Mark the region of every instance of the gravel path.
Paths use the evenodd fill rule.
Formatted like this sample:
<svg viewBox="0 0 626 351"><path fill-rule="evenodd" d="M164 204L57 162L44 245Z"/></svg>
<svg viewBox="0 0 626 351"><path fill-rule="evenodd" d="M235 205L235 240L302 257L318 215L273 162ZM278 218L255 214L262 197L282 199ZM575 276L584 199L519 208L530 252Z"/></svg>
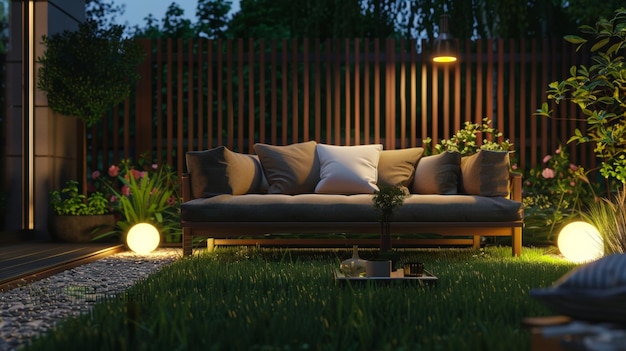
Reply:
<svg viewBox="0 0 626 351"><path fill-rule="evenodd" d="M84 265L0 294L0 351L15 350L29 341L32 337L47 331L60 321L71 316L86 312L102 297L118 294L160 269L164 265L171 263L182 256L182 250L164 248L147 255L141 255L130 252L122 252L88 264Z"/></svg>

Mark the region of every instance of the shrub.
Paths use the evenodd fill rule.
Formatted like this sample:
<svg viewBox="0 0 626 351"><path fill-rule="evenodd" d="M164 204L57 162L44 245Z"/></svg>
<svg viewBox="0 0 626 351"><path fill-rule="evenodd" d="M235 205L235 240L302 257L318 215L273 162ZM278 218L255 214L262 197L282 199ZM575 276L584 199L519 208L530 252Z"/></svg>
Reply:
<svg viewBox="0 0 626 351"><path fill-rule="evenodd" d="M585 208L589 199L595 198L596 188L587 178L584 168L571 162L567 152L564 148L560 147L555 150L554 154L545 156L541 165L529 170L524 178L523 191L523 199L525 218L524 236L532 236L537 241L553 242L554 238L554 230L570 219L579 215Z"/></svg>
<svg viewBox="0 0 626 351"><path fill-rule="evenodd" d="M125 235L129 228L138 223L147 222L156 226L167 241L179 241L181 232L179 222L178 209L180 202L178 194L178 183L176 175L170 166L149 163L142 158L137 169L130 160L123 160L119 165L111 165L105 176L99 170L92 173L93 187L108 195L113 208L119 216L117 223L117 233Z"/></svg>

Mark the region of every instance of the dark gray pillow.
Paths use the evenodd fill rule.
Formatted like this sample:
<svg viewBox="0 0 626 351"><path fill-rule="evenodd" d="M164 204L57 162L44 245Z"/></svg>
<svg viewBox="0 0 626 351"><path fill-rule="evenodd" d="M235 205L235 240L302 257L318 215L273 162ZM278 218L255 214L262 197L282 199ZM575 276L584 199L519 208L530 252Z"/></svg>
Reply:
<svg viewBox="0 0 626 351"><path fill-rule="evenodd" d="M530 290L530 295L538 300L557 313L569 316L579 320L621 323L626 323L626 254L613 254L593 262L577 267L562 277L550 288Z"/></svg>
<svg viewBox="0 0 626 351"><path fill-rule="evenodd" d="M481 150L478 153L461 158L461 192L467 194L494 197L494 196L505 197L509 195L509 153L506 151Z"/></svg>
<svg viewBox="0 0 626 351"><path fill-rule="evenodd" d="M411 190L412 193L423 194L443 194L450 195L458 193L458 182L460 171L461 153L454 151L447 151L440 154L420 158L417 164Z"/></svg>
<svg viewBox="0 0 626 351"><path fill-rule="evenodd" d="M269 184L269 193L280 194L292 194L313 193L316 186L320 178L320 167L318 157L316 153L316 147L317 143L313 141L299 143L283 146L278 146L259 143L254 145L254 149L260 160L267 180Z"/></svg>
<svg viewBox="0 0 626 351"><path fill-rule="evenodd" d="M220 146L209 150L199 151L191 151L186 153L186 157L187 169L190 175L191 181L191 190L193 198L209 197L218 194L225 194L240 195L248 193L260 193L264 192L264 186L265 182L260 162L256 156L237 153L230 150L223 146Z"/></svg>

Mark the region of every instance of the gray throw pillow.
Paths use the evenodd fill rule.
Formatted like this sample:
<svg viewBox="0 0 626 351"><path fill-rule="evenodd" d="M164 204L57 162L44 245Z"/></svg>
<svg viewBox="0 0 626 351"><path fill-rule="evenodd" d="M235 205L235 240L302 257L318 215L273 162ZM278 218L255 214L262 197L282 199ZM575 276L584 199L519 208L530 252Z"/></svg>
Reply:
<svg viewBox="0 0 626 351"><path fill-rule="evenodd" d="M269 185L269 193L276 194L292 194L313 193L316 186L320 178L320 168L316 150L316 141L310 141L284 146L277 146L259 143L254 145L254 149L259 158Z"/></svg>
<svg viewBox="0 0 626 351"><path fill-rule="evenodd" d="M411 148L394 150L383 150L380 154L380 158L378 164L378 184L383 185L408 187L413 179L415 171L416 165L424 153L424 149L420 147Z"/></svg>
<svg viewBox="0 0 626 351"><path fill-rule="evenodd" d="M231 151L224 146L220 146L209 150L199 151L190 151L186 153L186 158L187 170L190 176L191 182L191 191L194 198L210 197L219 194L225 194L240 195L248 193L262 193L265 182L260 162L254 155L241 154Z"/></svg>
<svg viewBox="0 0 626 351"><path fill-rule="evenodd" d="M461 192L471 195L476 195L492 197L506 197L509 193L509 153L504 151L480 150L478 153L461 158Z"/></svg>
<svg viewBox="0 0 626 351"><path fill-rule="evenodd" d="M422 157L419 160L417 164L411 190L412 193L421 194L439 194L452 195L458 193L458 181L460 173L461 153L454 151L447 151L440 154Z"/></svg>

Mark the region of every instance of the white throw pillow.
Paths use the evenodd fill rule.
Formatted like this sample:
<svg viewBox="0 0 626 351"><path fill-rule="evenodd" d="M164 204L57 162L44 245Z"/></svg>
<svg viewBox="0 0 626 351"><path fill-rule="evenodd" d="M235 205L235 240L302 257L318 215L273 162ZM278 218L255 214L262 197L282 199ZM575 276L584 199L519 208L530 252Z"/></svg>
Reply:
<svg viewBox="0 0 626 351"><path fill-rule="evenodd" d="M320 180L315 189L315 193L336 194L366 194L373 193L378 190L377 183L378 170L377 170L380 154L383 148L381 144L377 144L353 146L338 146L322 144L317 144L316 149L320 164Z"/></svg>

